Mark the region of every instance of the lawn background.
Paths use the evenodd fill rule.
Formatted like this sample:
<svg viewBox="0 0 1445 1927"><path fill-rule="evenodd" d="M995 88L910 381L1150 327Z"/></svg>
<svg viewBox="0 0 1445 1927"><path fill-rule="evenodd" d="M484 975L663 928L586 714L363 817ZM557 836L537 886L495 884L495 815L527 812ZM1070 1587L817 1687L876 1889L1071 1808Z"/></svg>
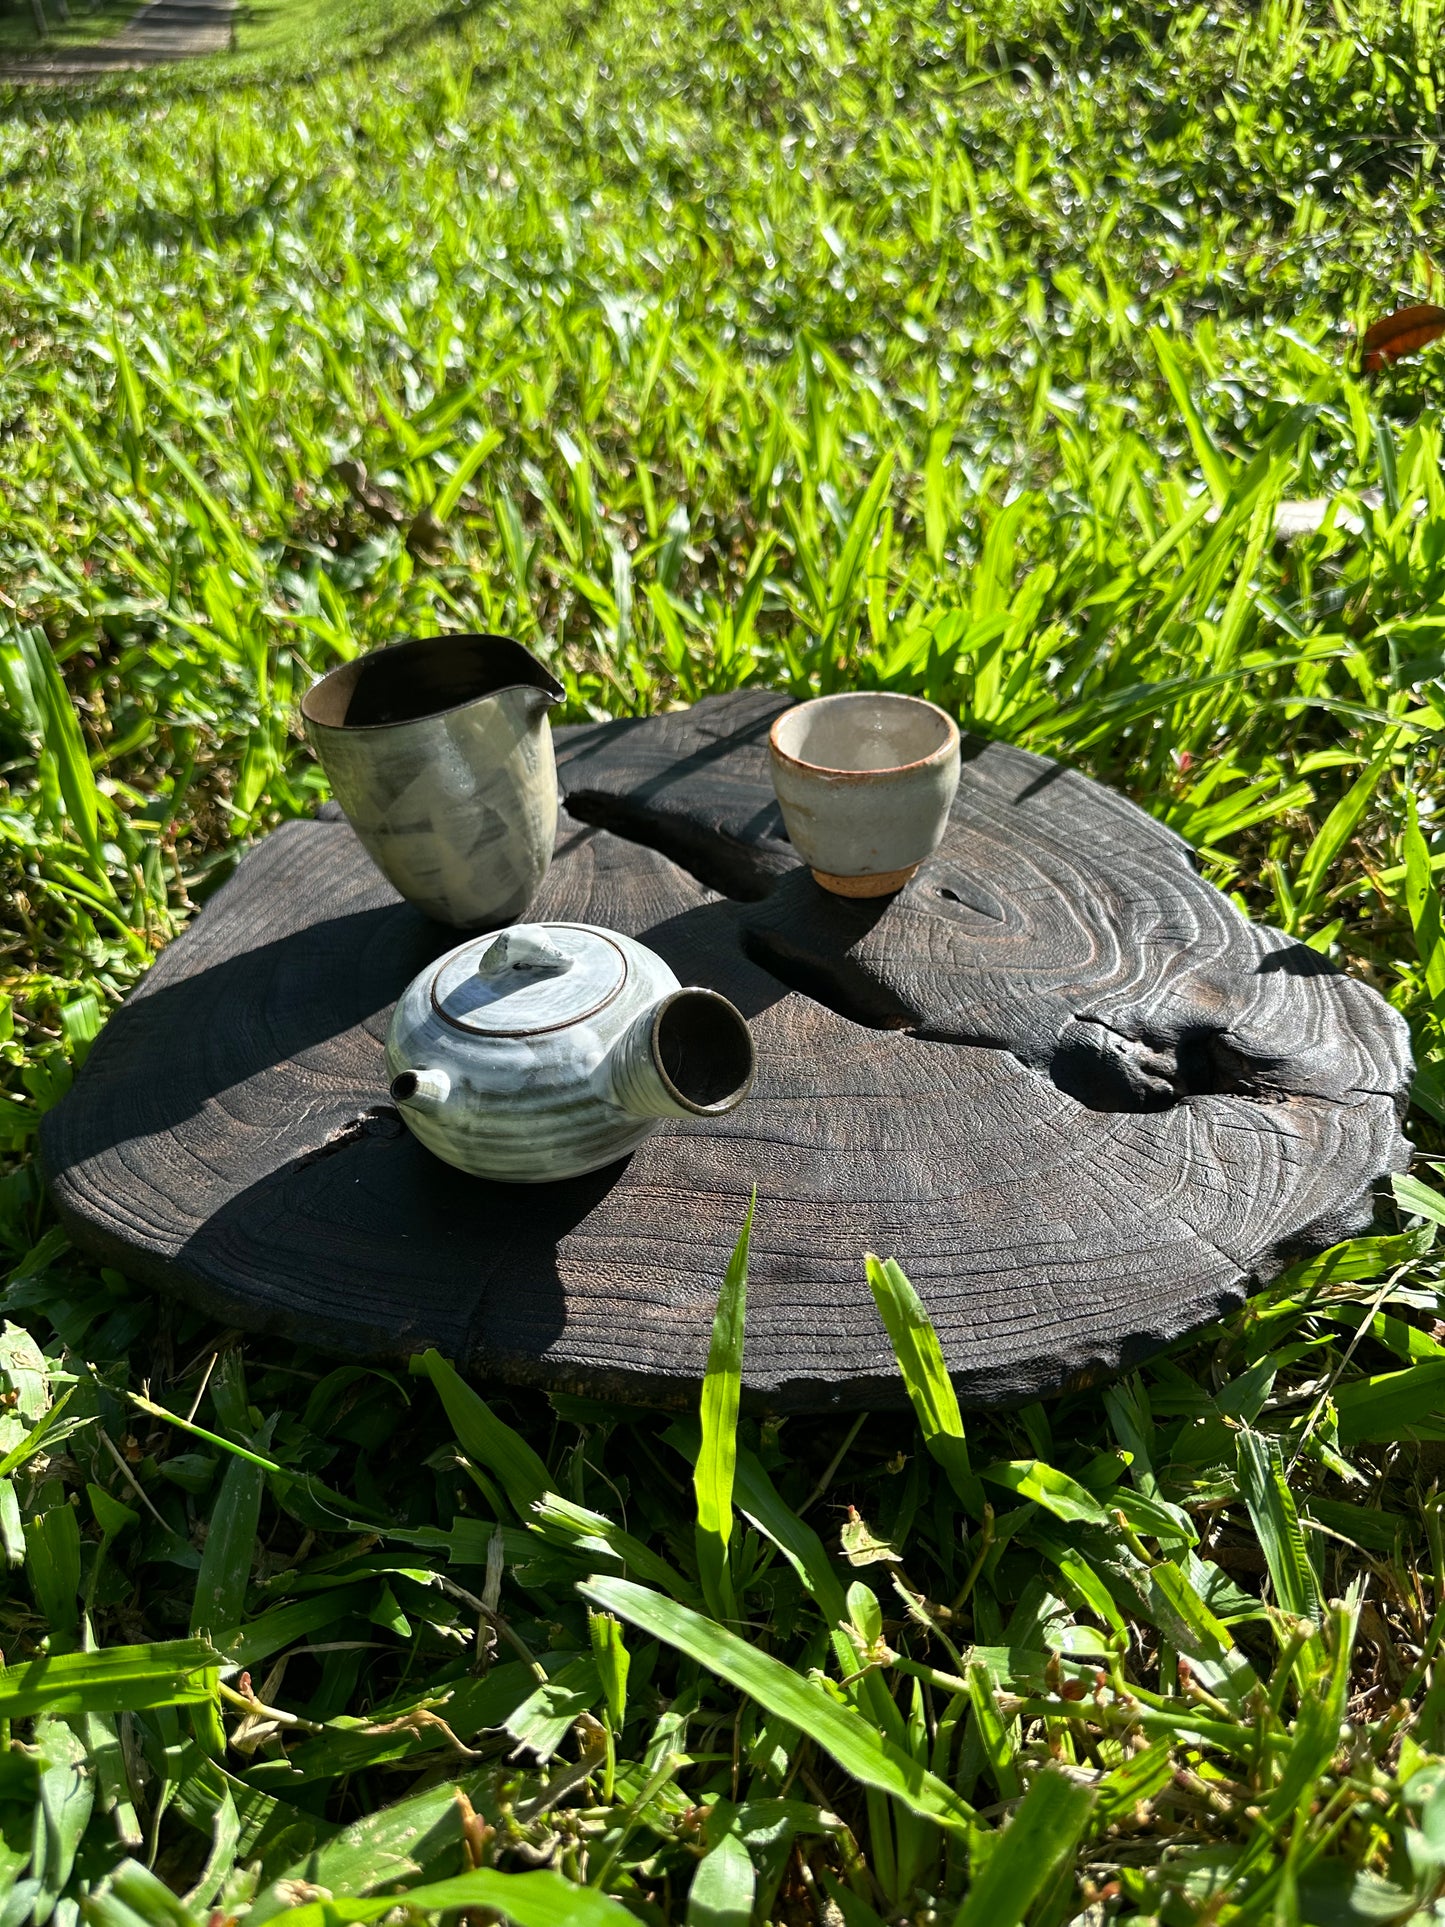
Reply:
<svg viewBox="0 0 1445 1927"><path fill-rule="evenodd" d="M1436 348L1365 380L1357 334L1374 316L1438 292L1440 6L906 6L543 0L336 34L330 15L270 51L78 94L15 93L0 124L0 846L6 863L4 1294L0 1642L13 1668L50 1653L48 1674L0 1673L2 1920L325 1919L325 1900L472 1874L464 1897L531 1919L694 1921L1070 1921L1428 1920L1445 1862L1445 1575L1437 1481L1445 1372L1437 1259L1444 977L1437 832L1445 541ZM71 1254L45 1212L33 1136L116 1000L258 835L323 795L293 718L309 676L361 647L448 625L508 630L545 654L568 689L567 719L642 713L743 683L907 688L1116 784L1200 846L1202 867L1241 903L1376 984L1413 1022L1421 1068L1411 1129L1427 1156L1369 1238L1287 1273L1239 1314L1109 1391L962 1422L908 1351L931 1443L908 1413L742 1425L732 1478L720 1395L695 1487L696 1425L571 1398L469 1394L437 1359L418 1375L366 1370L222 1332ZM1280 501L1327 503L1313 534L1275 540ZM904 1280L873 1277L895 1320L918 1319Z"/></svg>

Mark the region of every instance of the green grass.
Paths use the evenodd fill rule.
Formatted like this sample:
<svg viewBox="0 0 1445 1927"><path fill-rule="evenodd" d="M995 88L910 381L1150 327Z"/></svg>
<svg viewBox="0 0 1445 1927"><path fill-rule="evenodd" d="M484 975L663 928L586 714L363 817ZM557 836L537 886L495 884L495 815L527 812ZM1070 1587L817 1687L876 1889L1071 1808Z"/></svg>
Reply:
<svg viewBox="0 0 1445 1927"><path fill-rule="evenodd" d="M445 22L463 17L472 0L239 0L233 53L206 62L207 79L230 86L265 72L289 75L308 68L327 70L344 62L386 53L391 47L431 28L439 16ZM192 85L198 77L186 75Z"/></svg>
<svg viewBox="0 0 1445 1927"><path fill-rule="evenodd" d="M1387 6L986 4L541 0L486 7L334 72L309 41L304 83L229 89L223 63L77 100L17 96L0 129L0 848L5 866L3 1292L0 1644L12 1669L0 1675L0 1874L6 1921L362 1920L412 1886L418 1911L503 1905L515 1920L679 1922L1298 1923L1437 1920L1445 1858L1442 1282L1445 969L1438 882L1445 529L1436 348L1367 384L1353 374L1352 328L1437 286L1442 0ZM67 1250L29 1150L111 1006L255 837L322 794L293 722L308 677L360 648L436 625L505 628L545 653L568 690L568 717L639 713L743 683L909 688L1118 785L1198 844L1205 869L1241 902L1375 983L1411 1020L1421 1066L1412 1128L1427 1156L1371 1237L1292 1269L1231 1318L1114 1387L1003 1415L957 1414L903 1274L872 1267L920 1412L730 1425L741 1273L735 1268L698 1420L463 1386L439 1359L377 1371L222 1332ZM404 542L462 462L473 465L434 563ZM1275 542L1279 501L1336 498L1317 533ZM402 522L374 521L336 473L360 458Z"/></svg>

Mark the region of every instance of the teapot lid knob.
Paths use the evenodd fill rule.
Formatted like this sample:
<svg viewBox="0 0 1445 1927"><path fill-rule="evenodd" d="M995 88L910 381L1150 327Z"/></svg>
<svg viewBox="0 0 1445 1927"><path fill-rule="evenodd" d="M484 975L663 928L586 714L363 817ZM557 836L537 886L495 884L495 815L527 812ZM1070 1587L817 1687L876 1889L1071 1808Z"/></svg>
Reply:
<svg viewBox="0 0 1445 1927"><path fill-rule="evenodd" d="M523 928L503 931L484 951L477 965L477 974L485 978L495 978L511 971L528 971L557 975L573 968L574 959L539 932Z"/></svg>

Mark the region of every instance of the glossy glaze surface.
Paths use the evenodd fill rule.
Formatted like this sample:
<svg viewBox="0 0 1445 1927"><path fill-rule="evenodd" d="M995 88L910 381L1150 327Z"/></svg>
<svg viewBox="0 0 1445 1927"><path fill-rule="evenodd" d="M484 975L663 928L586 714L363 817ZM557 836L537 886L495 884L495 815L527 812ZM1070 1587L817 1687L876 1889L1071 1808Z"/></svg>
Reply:
<svg viewBox="0 0 1445 1927"><path fill-rule="evenodd" d="M368 853L399 893L436 920L459 928L496 927L525 911L546 872L557 828L557 783L548 711L562 692L545 668L517 643L498 637L438 637L396 645L333 671L309 692L301 707L308 737L327 772L334 794Z"/></svg>
<svg viewBox="0 0 1445 1927"><path fill-rule="evenodd" d="M752 1046L742 1019L727 1000L710 991L684 989L665 962L634 939L593 925L526 924L461 945L416 977L396 1006L385 1045L391 1095L411 1131L438 1157L476 1175L517 1183L551 1182L600 1168L632 1152L662 1118L719 1115L741 1103L753 1076Z"/></svg>

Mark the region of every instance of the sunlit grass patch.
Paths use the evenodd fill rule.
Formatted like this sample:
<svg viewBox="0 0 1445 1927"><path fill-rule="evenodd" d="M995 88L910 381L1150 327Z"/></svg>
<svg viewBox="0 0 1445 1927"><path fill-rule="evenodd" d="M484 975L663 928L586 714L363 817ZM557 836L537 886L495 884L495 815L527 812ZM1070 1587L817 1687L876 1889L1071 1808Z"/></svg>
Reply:
<svg viewBox="0 0 1445 1927"><path fill-rule="evenodd" d="M1437 1166L1401 1183L1374 1236L1292 1268L1233 1318L1115 1387L987 1418L950 1408L907 1280L878 1264L872 1282L906 1359L897 1412L731 1426L740 1270L701 1420L681 1423L577 1398L481 1397L432 1358L419 1380L229 1337L66 1251L26 1153L111 1008L254 839L323 794L293 720L306 681L361 648L440 625L508 630L548 657L576 719L644 713L739 686L903 688L1114 783L1185 836L1240 904L1373 982L1411 1021L1421 1068L1411 1132L1434 1157L1445 1121L1445 946L1440 919L1445 553L1437 346L1368 381L1355 371L1361 323L1434 291L1441 7L937 7L536 1L426 26L353 9L338 69L331 12L255 18L256 87L226 87L233 66L126 84L107 103L25 98L0 125L0 843L7 906L0 1028L6 1412L0 1418L5 1661L65 1655L63 1719L19 1699L0 1781L0 1888L120 1927L182 1893L197 1920L452 1879L472 1865L593 1883L645 1920L962 1921L1426 1920L1444 1868L1439 1451L1445 1437Z"/></svg>

